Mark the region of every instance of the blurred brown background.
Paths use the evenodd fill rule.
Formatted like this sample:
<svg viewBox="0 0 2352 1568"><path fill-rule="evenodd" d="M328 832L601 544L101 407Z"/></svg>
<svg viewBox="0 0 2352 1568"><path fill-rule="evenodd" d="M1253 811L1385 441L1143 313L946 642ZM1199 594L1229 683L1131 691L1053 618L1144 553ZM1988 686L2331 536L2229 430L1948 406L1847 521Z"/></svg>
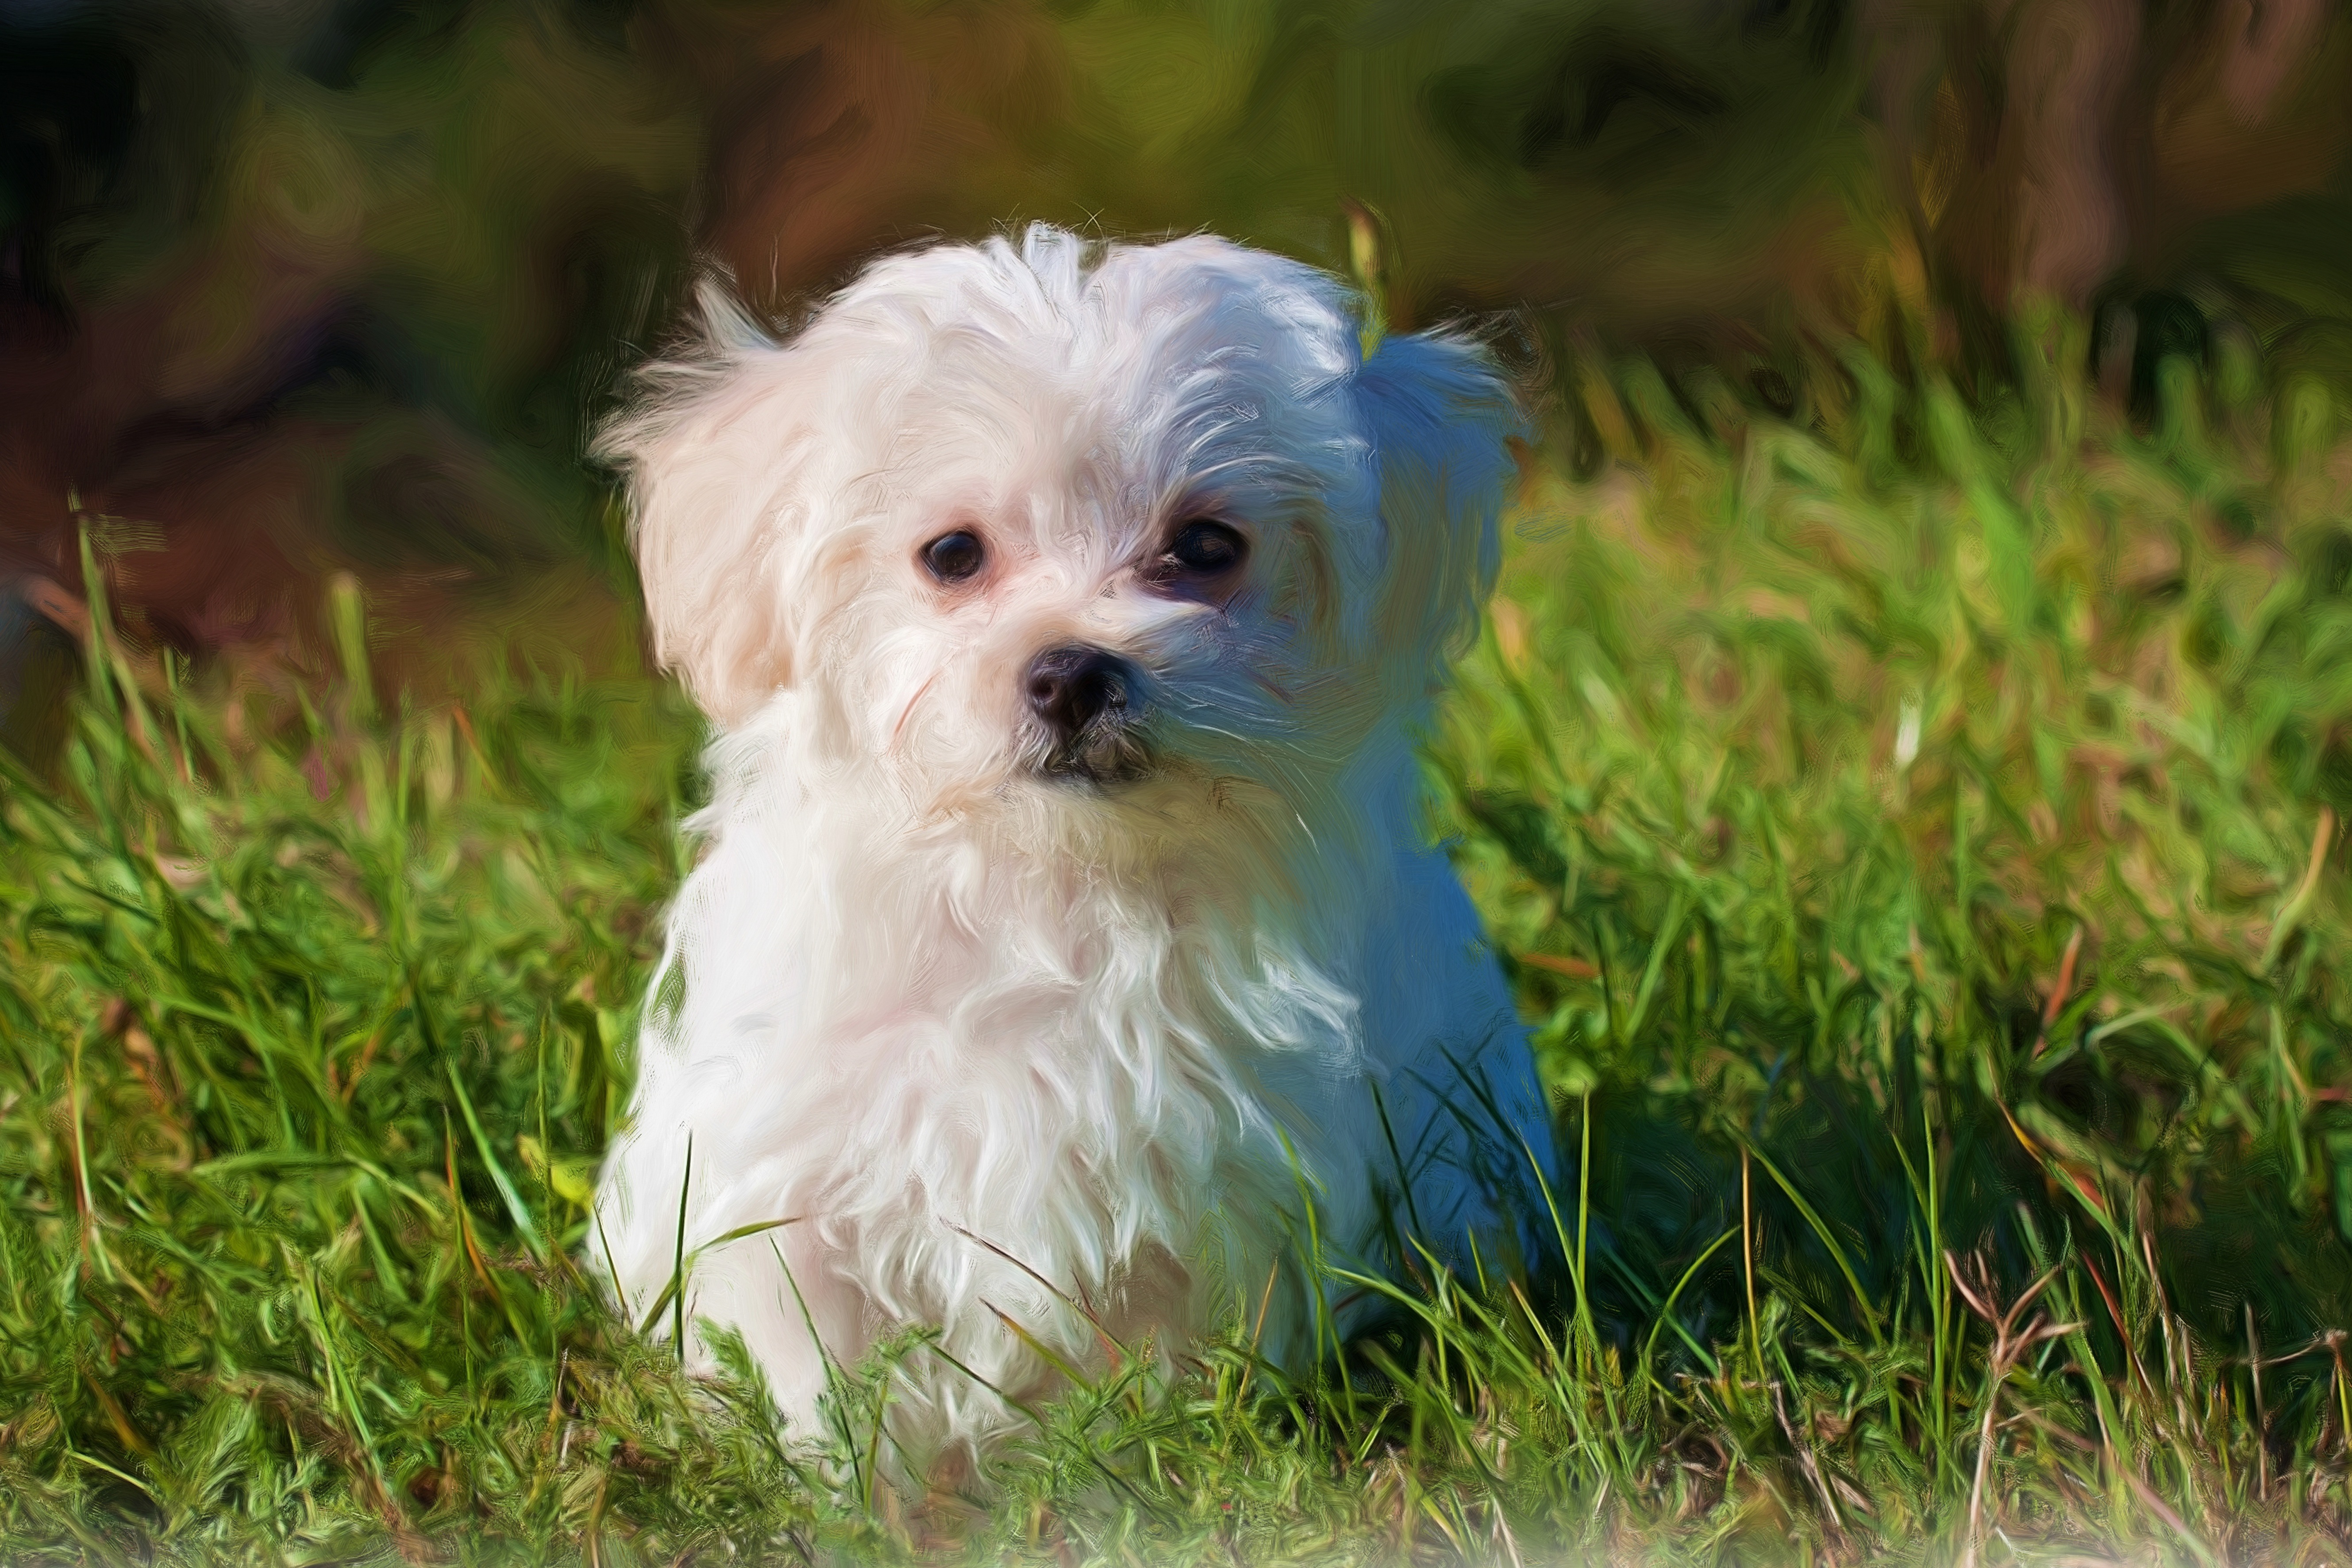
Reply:
<svg viewBox="0 0 2352 1568"><path fill-rule="evenodd" d="M756 5L711 0L248 0L241 5L9 0L0 6L0 702L22 708L80 592L84 534L134 642L196 656L228 647L299 652L326 573L356 571L403 679L456 679L466 657L625 660L626 569L609 499L580 454L627 366L661 342L697 252L722 260L761 306L782 312L884 247L1039 217L1126 235L1207 227L1338 268L1348 257L1347 204L1360 203L1385 237L1392 320L1517 310L1515 343L1538 383L1580 353L1645 347L1675 380L1708 366L1783 413L1798 404L1790 349L1859 336L1904 373L1932 358L1971 386L2009 374L2008 307L2038 294L2095 316L2092 353L2115 396L2145 396L2155 359L2237 334L2279 363L2343 378L2352 363L2352 24L2326 0L889 0Z"/></svg>

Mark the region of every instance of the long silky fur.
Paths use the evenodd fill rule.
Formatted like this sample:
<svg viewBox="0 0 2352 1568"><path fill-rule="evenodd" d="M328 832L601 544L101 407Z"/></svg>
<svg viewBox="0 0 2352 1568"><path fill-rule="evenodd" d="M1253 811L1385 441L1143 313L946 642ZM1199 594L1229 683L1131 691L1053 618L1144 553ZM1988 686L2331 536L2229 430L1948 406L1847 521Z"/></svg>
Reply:
<svg viewBox="0 0 2352 1568"><path fill-rule="evenodd" d="M1392 339L1366 361L1347 290L1311 268L1209 238L1107 247L1040 226L1015 241L930 247L882 260L784 342L769 339L714 285L698 341L659 367L602 449L625 473L654 640L715 721L712 803L688 824L706 851L679 894L641 1029L636 1094L597 1195L618 1299L642 1311L689 1252L688 1313L740 1328L788 1415L813 1424L828 1375L898 1325L937 1325L944 1355L910 1359L889 1431L913 1464L981 1452L1019 1419L1005 1402L1051 1391L1051 1365L1004 1319L1074 1364L1100 1364L1098 1329L1176 1348L1238 1301L1251 1311L1303 1229L1302 1180L1330 1254L1393 1269L1404 1228L1444 1257L1527 1246L1528 1151L1549 1166L1550 1122L1506 986L1451 868L1419 837L1413 738L1491 581L1515 408L1499 372L1475 344L1438 336ZM1097 788L1045 776L1018 689L1028 659L1074 639L1114 651L1139 671L1139 778ZM1134 572L1175 520L1206 510L1244 526L1253 545L1244 587L1215 604L1149 591ZM923 541L959 525L989 540L991 568L968 593L944 593L915 565ZM1282 1359L1310 1353L1316 1302L1295 1277L1267 1310L1263 1348ZM714 1237L775 1220L775 1229L701 1251Z"/></svg>

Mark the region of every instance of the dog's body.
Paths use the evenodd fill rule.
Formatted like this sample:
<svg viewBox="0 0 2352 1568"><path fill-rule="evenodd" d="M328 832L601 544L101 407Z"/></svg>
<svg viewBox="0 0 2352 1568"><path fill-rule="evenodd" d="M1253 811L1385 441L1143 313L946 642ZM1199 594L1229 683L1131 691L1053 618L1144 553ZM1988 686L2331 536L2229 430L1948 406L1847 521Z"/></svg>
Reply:
<svg viewBox="0 0 2352 1568"><path fill-rule="evenodd" d="M1339 285L1299 265L1207 239L1089 253L1076 237L1037 228L1020 246L941 247L879 263L782 347L713 299L710 340L607 445L627 469L656 640L720 726L704 859L682 891L644 1029L632 1125L612 1154L597 1208L623 1299L641 1311L698 1247L738 1228L789 1221L693 1257L688 1310L740 1329L788 1414L813 1420L831 1356L848 1363L893 1326L937 1324L947 1357L917 1352L892 1434L909 1456L989 1439L1049 1369L999 1313L1069 1361L1098 1362L1097 1331L1179 1342L1237 1302L1254 1315L1311 1216L1326 1256L1391 1268L1403 1233L1448 1256L1528 1241L1515 1205L1550 1127L1510 998L1459 883L1418 832L1412 735L1492 572L1512 405L1483 353L1447 339L1393 339L1365 362ZM1312 1302L1275 1290L1263 1342L1276 1356L1303 1348Z"/></svg>

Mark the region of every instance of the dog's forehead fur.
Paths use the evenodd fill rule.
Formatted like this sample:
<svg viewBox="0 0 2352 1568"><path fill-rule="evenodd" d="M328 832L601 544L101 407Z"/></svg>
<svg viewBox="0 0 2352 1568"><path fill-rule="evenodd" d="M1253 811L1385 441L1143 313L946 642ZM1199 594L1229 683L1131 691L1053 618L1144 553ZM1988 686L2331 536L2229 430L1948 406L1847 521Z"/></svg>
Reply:
<svg viewBox="0 0 2352 1568"><path fill-rule="evenodd" d="M885 260L834 300L779 357L777 377L823 382L828 394L817 419L848 504L818 526L881 522L892 533L939 526L960 506L1003 529L1032 526L1066 546L1097 549L1106 566L1139 544L1173 508L1226 511L1263 527L1360 516L1373 510L1370 452L1347 386L1360 360L1347 300L1333 281L1297 263L1210 238L1089 252L1076 237L1045 232L1023 246L943 247ZM1345 564L1370 569L1369 550Z"/></svg>

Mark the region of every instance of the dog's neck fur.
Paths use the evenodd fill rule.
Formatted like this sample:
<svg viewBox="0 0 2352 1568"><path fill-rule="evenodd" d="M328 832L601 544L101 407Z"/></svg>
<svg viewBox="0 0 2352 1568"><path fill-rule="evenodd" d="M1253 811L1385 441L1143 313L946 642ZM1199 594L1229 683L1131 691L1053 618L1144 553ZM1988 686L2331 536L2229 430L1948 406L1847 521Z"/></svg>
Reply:
<svg viewBox="0 0 2352 1568"><path fill-rule="evenodd" d="M863 1031L916 1026L936 1037L944 1086L1004 1058L1118 1062L1148 1104L1167 1070L1195 1056L1203 1087L1253 1089L1223 1081L1237 1049L1277 1058L1311 1042L1325 1053L1353 1032L1346 1001L1365 911L1380 908L1397 844L1409 842L1415 776L1410 753L1358 755L1324 787L1281 795L1236 780L1216 788L1195 777L1139 788L1128 798L1086 797L1062 786L1024 784L977 810L935 811L877 777L867 788L791 793L778 785L811 774L787 702L712 749L713 802L688 825L709 843L711 874L769 877L799 884L767 931L698 929L695 886L682 899L670 957L686 960L688 1011L733 1006L727 986L777 1000L776 963L791 964L794 1016L772 1021L804 1040L826 1042L814 1069L858 1070L852 1039ZM729 949L728 961L699 963L682 942ZM769 945L769 962L744 965L743 942ZM1197 1052L1185 1049L1188 1031L1208 1032Z"/></svg>

